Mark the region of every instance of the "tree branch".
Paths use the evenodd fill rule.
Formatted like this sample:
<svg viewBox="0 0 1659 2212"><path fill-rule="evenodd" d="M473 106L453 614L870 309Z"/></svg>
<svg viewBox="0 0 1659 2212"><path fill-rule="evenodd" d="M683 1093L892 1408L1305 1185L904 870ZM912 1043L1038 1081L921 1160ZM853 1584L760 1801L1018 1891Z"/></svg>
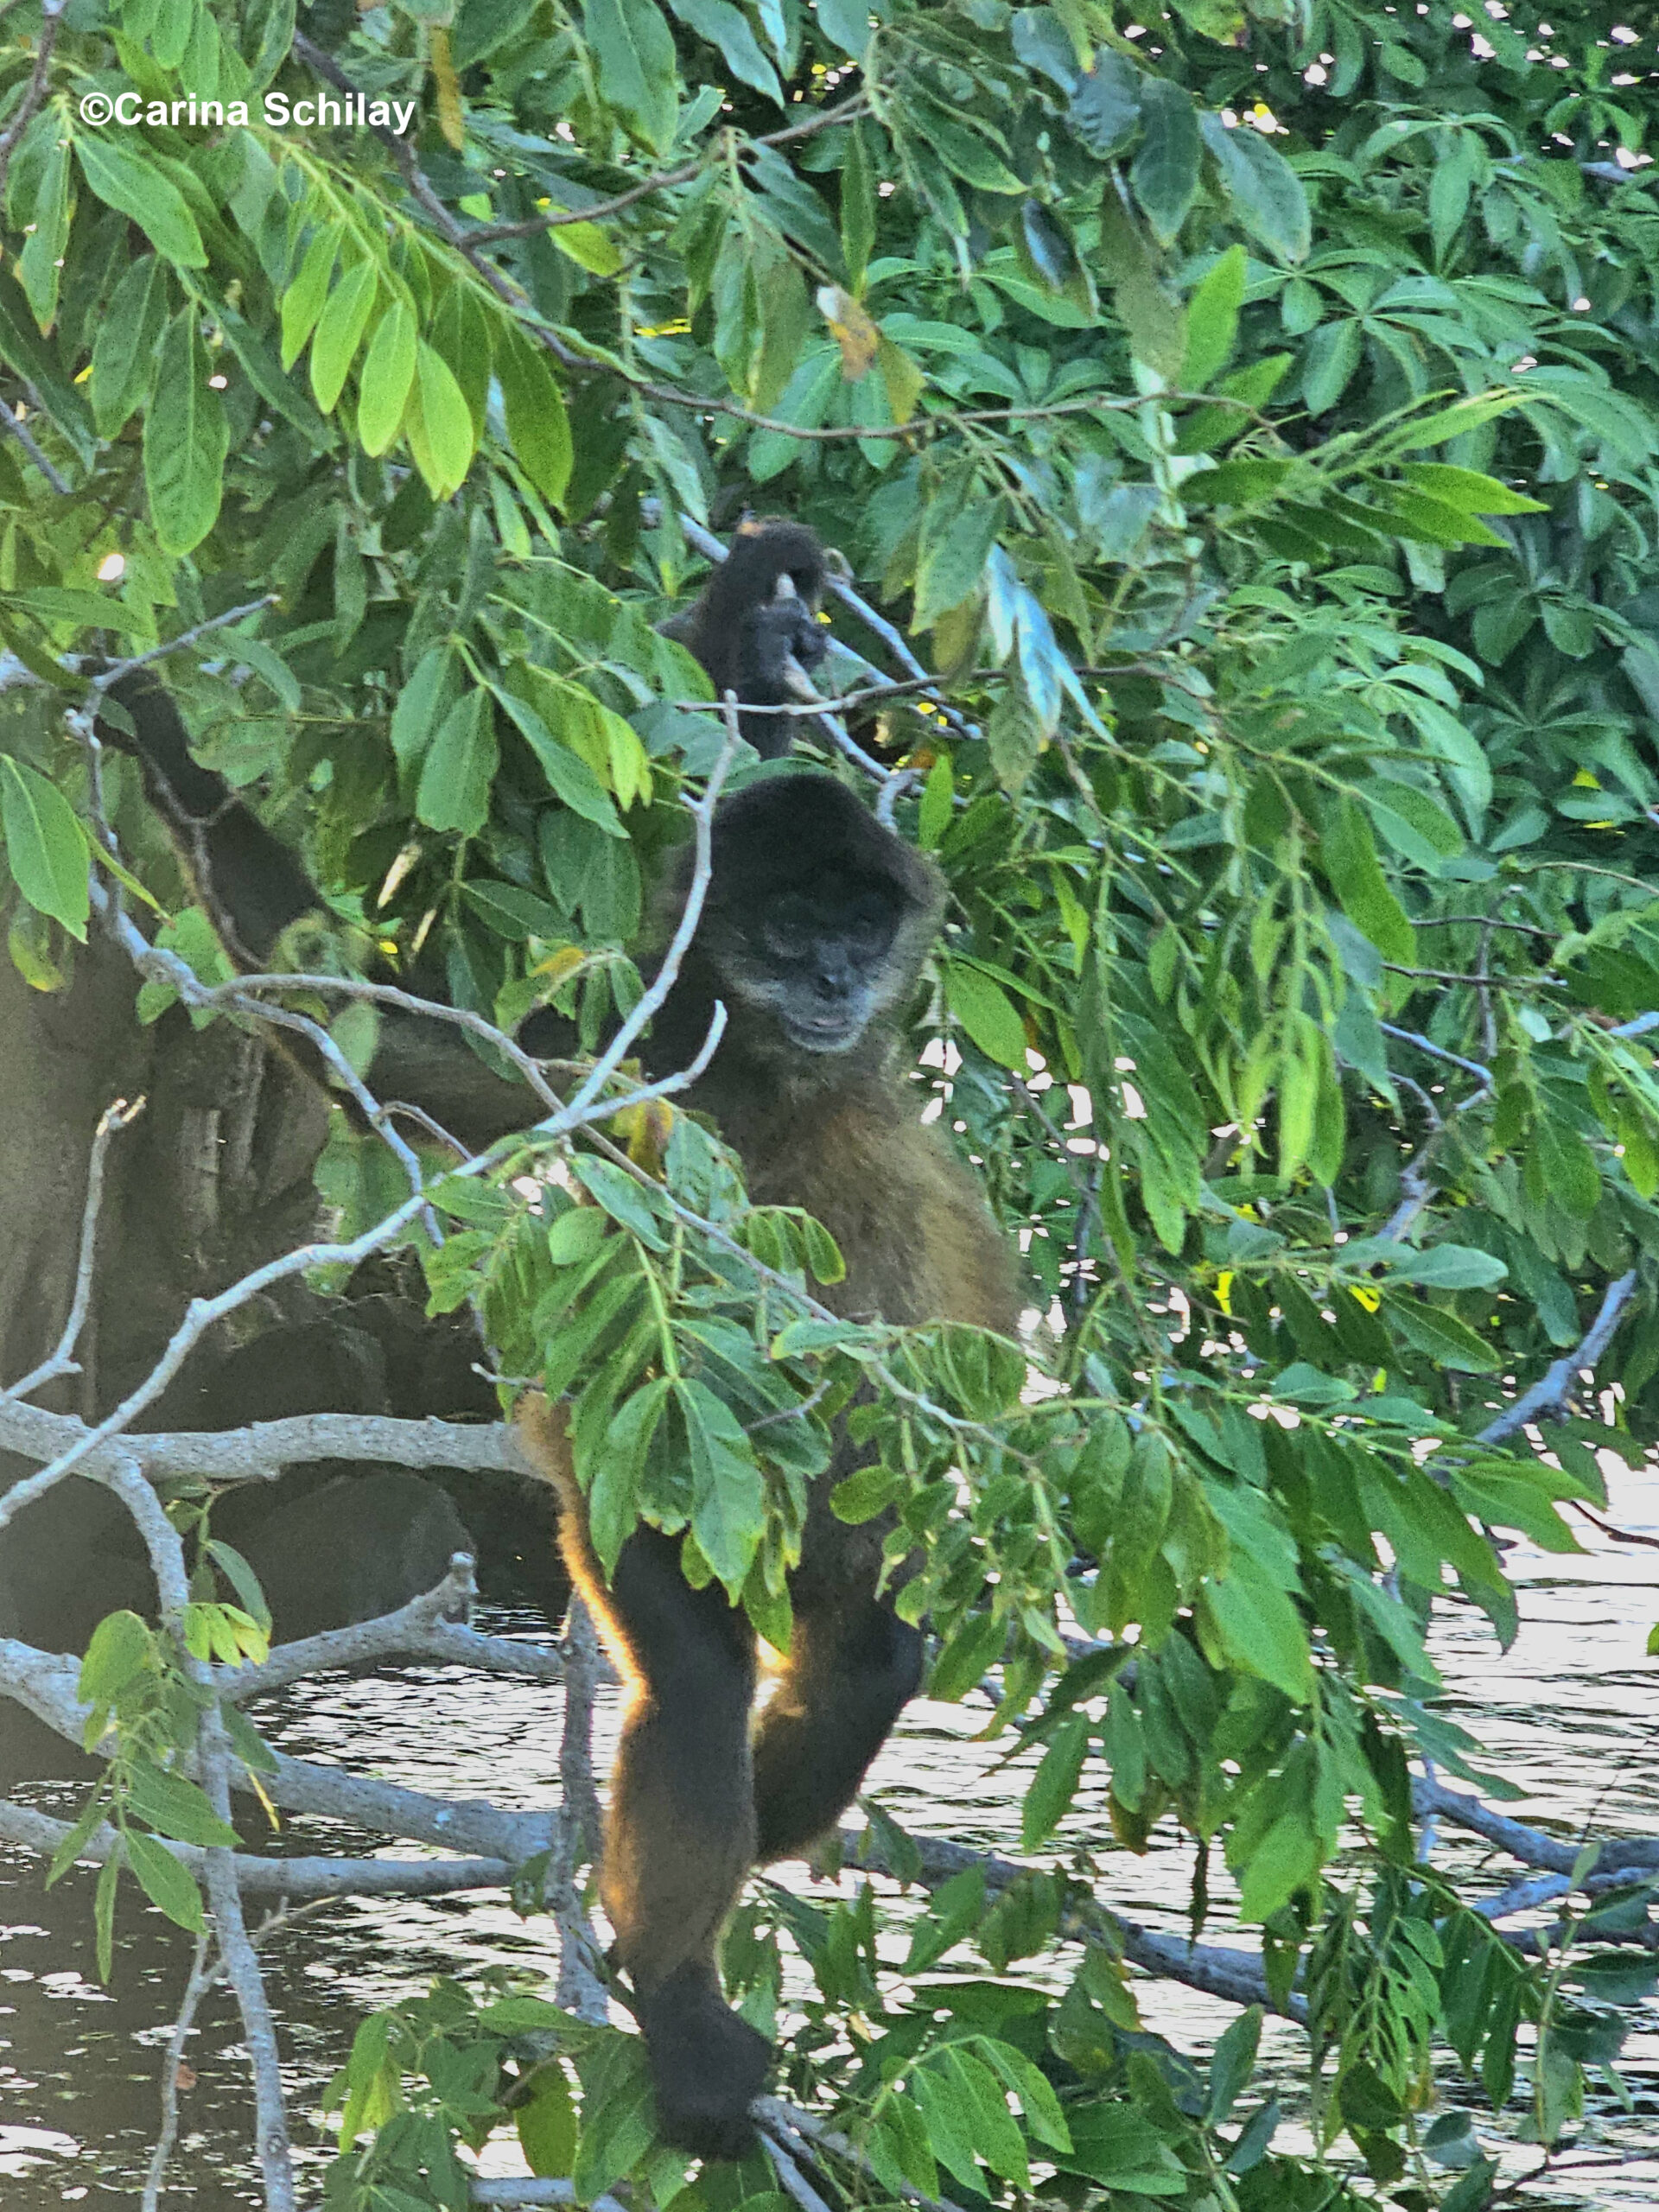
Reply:
<svg viewBox="0 0 1659 2212"><path fill-rule="evenodd" d="M1581 1372L1592 1372L1609 1346L1624 1308L1637 1288L1638 1274L1633 1268L1608 1285L1595 1320L1576 1347L1553 1363L1543 1376L1478 1433L1478 1441L1486 1446L1500 1442L1535 1421L1561 1414Z"/></svg>
<svg viewBox="0 0 1659 2212"><path fill-rule="evenodd" d="M1416 1777L1413 1783L1413 1808L1421 1815L1432 1814L1482 1836L1523 1864L1541 1867L1556 1874L1571 1877L1578 1865L1585 1844L1565 1841L1491 1809L1478 1800L1428 1778ZM1596 1859L1588 1872L1599 1875L1659 1870L1659 1838L1611 1839L1600 1844Z"/></svg>
<svg viewBox="0 0 1659 2212"><path fill-rule="evenodd" d="M1305 2024L1307 2018L1306 2001L1295 1994L1282 2005L1271 1994L1261 1961L1252 1954L1192 1943L1147 1929L1092 1899L1070 1907L1061 1915L1060 1931L1075 1940L1106 1942L1145 1970L1241 2005L1258 2004ZM1029 1866L938 1838L912 1837L919 1861L919 1881L931 1891L970 1867L981 1870L989 1891L999 1893L1034 1871ZM890 1862L872 1827L859 1831L841 1831L843 1862L903 1880L907 1876Z"/></svg>

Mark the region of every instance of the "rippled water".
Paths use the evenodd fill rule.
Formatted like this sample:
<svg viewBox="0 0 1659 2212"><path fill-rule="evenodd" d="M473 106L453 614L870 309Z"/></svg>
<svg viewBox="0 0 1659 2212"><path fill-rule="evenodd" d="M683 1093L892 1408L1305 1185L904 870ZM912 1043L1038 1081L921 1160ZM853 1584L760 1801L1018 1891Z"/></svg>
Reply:
<svg viewBox="0 0 1659 2212"><path fill-rule="evenodd" d="M92 1876L75 1874L46 1893L38 1861L0 1846L0 2204L9 2212L132 2203L156 2129L159 2054L188 1970L189 1942L124 1885L113 1985L99 1986L92 1957ZM1659 1832L1659 1665L1642 1655L1659 1609L1659 1550L1618 1546L1586 1529L1586 1557L1561 1559L1522 1548L1511 1555L1524 1622L1516 1647L1503 1656L1478 1618L1448 1610L1435 1638L1452 1709L1528 1794L1516 1815L1561 1831ZM341 1763L433 1792L537 1806L556 1796L558 1697L536 1685L433 1670L304 1685L266 1707L261 1723L286 1751ZM548 1955L543 1929L487 1895L427 1901L346 1901L271 1936L265 1951L299 2139L320 2145L308 2118L361 2012L423 1987L439 1971L465 1974L493 1963L537 1967ZM902 1823L987 1848L1016 1850L1026 1765L999 1766L994 1748L971 1741L972 1710L918 1703L877 1765L872 1785ZM1579 2143L1556 2160L1535 2201L1554 2206L1630 2207L1659 2202L1659 2004L1649 2004L1625 2048L1623 2070L1635 2109L1598 2090ZM181 2096L181 2141L168 2202L213 2211L260 2202L245 2164L251 2114L232 1999L221 1990L209 1997L188 2056L195 2083ZM1191 1856L1167 1822L1144 1859L1112 1849L1097 1797L1084 1794L1060 1840L1089 1844L1107 1867L1102 1894L1127 1914L1182 1933ZM1232 2012L1173 1984L1141 1984L1146 2021L1189 2050L1208 2044ZM1621 1528L1659 1535L1659 1478L1651 1471L1618 1481L1612 1512ZM1303 2038L1287 2023L1269 2023L1263 2051L1293 2109ZM1538 2161L1477 2114L1478 2130L1517 2177ZM340 1832L317 1820L293 1821L289 1848L337 1848ZM33 1783L16 1794L60 1814L75 1806L77 1787ZM1484 1847L1447 1832L1436 1857L1460 1868L1478 1866ZM535 1632L528 1617L497 1615L485 1624L511 1633ZM1206 1940L1250 1942L1228 1933L1224 1892ZM1494 1859L1495 1887L1516 1870Z"/></svg>

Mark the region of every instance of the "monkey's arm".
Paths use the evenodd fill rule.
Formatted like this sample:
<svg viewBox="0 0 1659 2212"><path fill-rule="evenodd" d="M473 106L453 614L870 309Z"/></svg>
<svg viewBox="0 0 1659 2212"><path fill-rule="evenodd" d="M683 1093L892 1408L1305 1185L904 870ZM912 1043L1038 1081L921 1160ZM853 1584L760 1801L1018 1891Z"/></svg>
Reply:
<svg viewBox="0 0 1659 2212"><path fill-rule="evenodd" d="M221 777L195 762L189 753L186 728L170 696L143 671L115 683L108 695L130 723L131 732L113 718L101 716L95 726L100 741L137 758L147 796L168 828L195 894L207 909L228 950L246 965L264 964L283 929L321 906L317 893L297 859L233 793Z"/></svg>
<svg viewBox="0 0 1659 2212"><path fill-rule="evenodd" d="M299 919L324 911L321 897L300 861L216 773L192 759L185 725L170 696L142 673L112 686L110 696L124 712L131 730L106 717L97 724L100 739L138 759L148 797L168 827L192 886L232 959L245 969L267 966L282 933ZM538 1119L545 1109L527 1085L499 1073L472 1049L455 1026L394 1009L382 1009L368 1085L379 1100L413 1104L468 1148L477 1149ZM574 1027L548 1008L531 1014L524 1031L525 1048L539 1057L565 1057L575 1049ZM337 1097L321 1063L290 1033L283 1044L307 1074ZM435 995L417 978L404 986L421 996Z"/></svg>

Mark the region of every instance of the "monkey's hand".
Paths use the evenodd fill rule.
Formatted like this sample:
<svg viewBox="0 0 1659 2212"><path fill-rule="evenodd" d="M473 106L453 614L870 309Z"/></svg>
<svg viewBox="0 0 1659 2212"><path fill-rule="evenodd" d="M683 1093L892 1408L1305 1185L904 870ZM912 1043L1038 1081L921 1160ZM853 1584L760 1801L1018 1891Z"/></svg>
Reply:
<svg viewBox="0 0 1659 2212"><path fill-rule="evenodd" d="M783 664L783 675L785 689L791 696L807 703L817 709L822 709L826 702L823 695L820 693L794 652L785 654Z"/></svg>

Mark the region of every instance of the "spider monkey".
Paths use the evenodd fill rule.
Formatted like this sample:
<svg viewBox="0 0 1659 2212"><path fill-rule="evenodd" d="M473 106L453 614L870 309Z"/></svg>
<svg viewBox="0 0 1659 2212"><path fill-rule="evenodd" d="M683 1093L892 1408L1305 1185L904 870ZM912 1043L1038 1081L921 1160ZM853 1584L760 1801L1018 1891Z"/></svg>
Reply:
<svg viewBox="0 0 1659 2212"><path fill-rule="evenodd" d="M730 689L742 703L776 709L795 699L810 702L819 697L810 676L828 654L827 637L817 619L829 572L821 541L810 527L780 517L743 521L723 562L715 567L691 608L661 625L664 632L687 645L709 674L719 696ZM765 758L780 757L791 748L797 718L777 713L740 715L741 734Z"/></svg>
<svg viewBox="0 0 1659 2212"><path fill-rule="evenodd" d="M664 2139L708 2158L741 2158L753 2145L748 2107L766 2081L770 2046L723 2001L716 1961L719 1936L751 1865L800 1853L843 1813L921 1675L922 1637L877 1590L889 1517L848 1527L831 1510L830 1492L866 1457L843 1432L813 1491L791 1591L791 1650L757 1722L755 1637L718 1583L694 1590L680 1570L681 1541L646 1527L629 1537L608 1582L594 1553L557 1408L534 1396L519 1411L525 1448L562 1495L561 1546L630 1687L602 1853L601 1893L636 1996ZM944 912L943 878L829 774L785 772L726 799L714 818L711 877L698 930L648 1045L646 1067L662 1073L687 1065L705 1035L716 999L728 1009L725 1035L686 1102L713 1116L741 1159L755 1201L804 1206L830 1229L848 1264L844 1281L822 1294L839 1312L908 1324L949 1319L1012 1334L1019 1315L1014 1261L975 1181L918 1117L901 1023ZM302 869L215 775L190 761L183 726L165 693L134 683L119 695L135 734L107 733L140 753L149 787L233 954L262 959L282 929L318 903ZM785 663L821 637L807 610L823 578L823 554L810 531L772 521L741 540L690 613L690 641L713 676L753 702L785 678L766 658L783 641ZM523 1124L526 1100L437 1030L386 1022L370 1084L387 1096L383 1062L395 1063L397 1090L476 1143ZM659 900L658 927L672 927L691 880L685 854ZM766 716L760 749L776 751L782 717ZM793 575L796 596L777 599L778 578Z"/></svg>
<svg viewBox="0 0 1659 2212"><path fill-rule="evenodd" d="M800 1560L789 1580L793 1619L789 1655L757 1723L755 1637L718 1584L694 1591L680 1573L680 1541L643 1528L626 1541L608 1585L592 1550L557 1409L534 1397L519 1412L524 1444L569 1501L562 1527L566 1559L630 1685L603 1852L601 1893L635 1992L664 2138L708 2158L741 2157L753 2139L747 2107L762 2087L771 2052L763 2037L724 2005L715 1962L719 1934L752 1864L799 1854L840 1817L920 1677L923 1638L877 1590L889 1517L848 1527L831 1510L830 1492L865 1457L843 1433L811 1496ZM713 1116L741 1158L756 1202L802 1205L830 1228L846 1260L845 1281L821 1294L840 1312L908 1324L950 1319L1013 1334L1019 1313L1012 1255L973 1179L917 1116L901 1019L942 920L944 883L934 864L899 841L830 775L796 772L751 785L715 812L711 880L697 935L654 1030L646 1065L662 1071L687 1064L720 998L729 1015L717 1052L687 1100ZM664 904L677 914L690 876L683 865Z"/></svg>

